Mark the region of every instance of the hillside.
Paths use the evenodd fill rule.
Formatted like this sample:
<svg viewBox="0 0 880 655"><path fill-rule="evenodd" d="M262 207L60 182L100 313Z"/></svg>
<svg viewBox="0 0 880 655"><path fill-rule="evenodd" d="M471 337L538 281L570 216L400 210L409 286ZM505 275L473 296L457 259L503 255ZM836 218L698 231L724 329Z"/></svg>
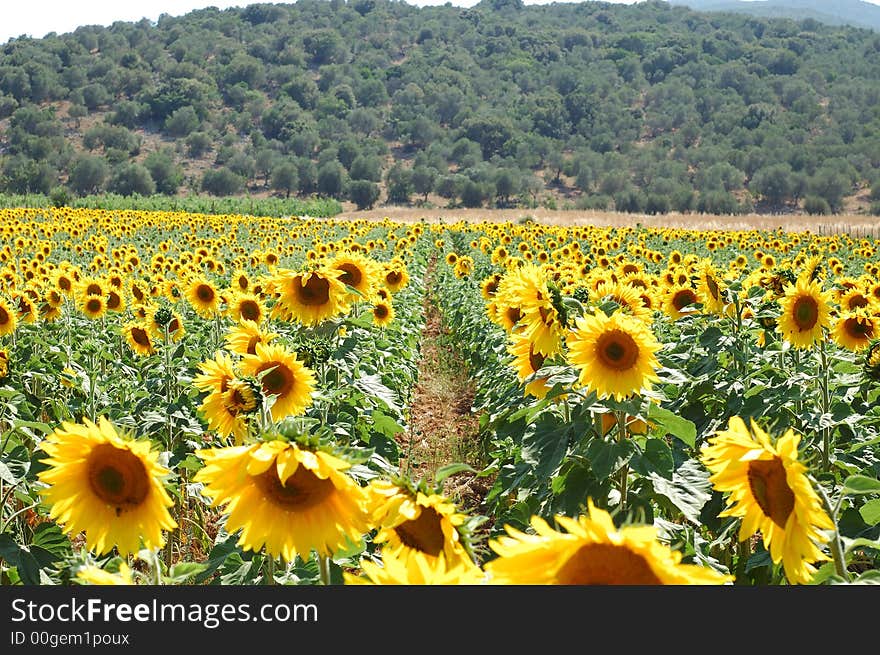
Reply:
<svg viewBox="0 0 880 655"><path fill-rule="evenodd" d="M517 0L485 0L470 10L447 6L421 8L384 0L304 0L291 4L258 4L227 10L210 8L160 20L87 27L41 39L19 38L0 46L0 192L51 193L59 198L96 193L284 197L332 196L358 207L411 204L478 207L550 207L647 212L867 213L880 197L880 36L867 30L802 21L699 12L658 1L627 5L592 2L524 6Z"/></svg>
<svg viewBox="0 0 880 655"><path fill-rule="evenodd" d="M737 0L670 0L671 4L687 6L695 10L706 11L738 12L768 18L788 18L796 20L812 19L832 25L851 25L880 31L880 6L861 0L758 0L749 1Z"/></svg>

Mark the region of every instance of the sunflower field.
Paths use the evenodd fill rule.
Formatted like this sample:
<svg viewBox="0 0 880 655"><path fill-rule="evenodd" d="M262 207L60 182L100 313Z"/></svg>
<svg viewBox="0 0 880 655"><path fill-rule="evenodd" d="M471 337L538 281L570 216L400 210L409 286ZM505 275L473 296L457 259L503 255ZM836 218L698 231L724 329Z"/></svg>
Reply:
<svg viewBox="0 0 880 655"><path fill-rule="evenodd" d="M877 583L880 579L880 242L844 234L544 225L536 223L404 223L63 208L0 208L0 580L4 585L625 584L768 585ZM429 305L440 314L445 338L462 362L475 393L470 411L478 422L474 461L447 461L427 478L402 465L412 438L412 409ZM479 499L459 497L451 480L483 480L487 492Z"/></svg>

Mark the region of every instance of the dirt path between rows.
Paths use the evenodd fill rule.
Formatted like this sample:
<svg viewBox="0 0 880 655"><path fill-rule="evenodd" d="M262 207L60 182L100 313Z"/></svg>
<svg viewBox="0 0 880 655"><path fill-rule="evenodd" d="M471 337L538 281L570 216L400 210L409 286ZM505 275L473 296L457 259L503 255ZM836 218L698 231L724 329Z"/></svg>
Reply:
<svg viewBox="0 0 880 655"><path fill-rule="evenodd" d="M429 266L426 282L428 289L424 302L426 321L422 336L418 381L414 388L410 407L409 430L397 436L402 451L400 470L413 480L425 479L433 484L437 470L446 465L454 463L466 463L478 471L485 465L481 451L478 415L471 411L474 395L474 387L464 363L448 341L448 333L442 324L441 315L432 298L431 290L433 263ZM478 478L472 472L463 472L448 477L443 484L443 493L458 503L459 508L465 511L478 513L491 484L487 478Z"/></svg>

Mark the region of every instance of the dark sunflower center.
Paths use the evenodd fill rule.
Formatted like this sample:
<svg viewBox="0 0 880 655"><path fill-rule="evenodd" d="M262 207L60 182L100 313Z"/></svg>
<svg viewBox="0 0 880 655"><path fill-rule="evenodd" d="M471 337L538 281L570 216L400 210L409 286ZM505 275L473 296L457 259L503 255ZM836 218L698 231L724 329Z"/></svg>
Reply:
<svg viewBox="0 0 880 655"><path fill-rule="evenodd" d="M267 395L275 395L282 397L290 393L294 384L294 377L292 371L282 363L278 362L269 362L260 367L259 372L272 369L261 378L262 386Z"/></svg>
<svg viewBox="0 0 880 655"><path fill-rule="evenodd" d="M520 309L516 307L509 307L505 313L507 318L513 326L521 320L522 316Z"/></svg>
<svg viewBox="0 0 880 655"><path fill-rule="evenodd" d="M329 303L330 297L330 281L313 274L309 278L305 285L297 284L297 298L301 304L309 306L320 306Z"/></svg>
<svg viewBox="0 0 880 655"><path fill-rule="evenodd" d="M239 307L240 316L247 320L257 321L260 317L261 312L258 304L251 300L244 300Z"/></svg>
<svg viewBox="0 0 880 655"><path fill-rule="evenodd" d="M638 267L633 264L625 264L622 269L622 274L627 275L638 272Z"/></svg>
<svg viewBox="0 0 880 655"><path fill-rule="evenodd" d="M540 353L535 353L530 344L529 355L529 362L533 372L537 372L543 365L545 360L545 356Z"/></svg>
<svg viewBox="0 0 880 655"><path fill-rule="evenodd" d="M485 289L487 294L494 295L497 291L498 286L499 282L494 280L487 283Z"/></svg>
<svg viewBox="0 0 880 655"><path fill-rule="evenodd" d="M108 296L107 305L108 309L112 310L117 309L121 306L121 297L115 292L111 292Z"/></svg>
<svg viewBox="0 0 880 655"><path fill-rule="evenodd" d="M4 307L0 306L0 325L5 325L11 322L11 317L8 311Z"/></svg>
<svg viewBox="0 0 880 655"><path fill-rule="evenodd" d="M248 289L249 283L248 279L244 276L239 276L237 282L239 287L242 291L246 291Z"/></svg>
<svg viewBox="0 0 880 655"><path fill-rule="evenodd" d="M178 331L181 327L180 320L174 316L168 324L168 329L169 333L174 333Z"/></svg>
<svg viewBox="0 0 880 655"><path fill-rule="evenodd" d="M788 485L784 466L778 456L770 460L757 460L749 463L748 474L749 485L753 496L763 512L767 516L780 527L784 528L789 516L794 509L795 499L794 493Z"/></svg>
<svg viewBox="0 0 880 655"><path fill-rule="evenodd" d="M215 298L215 293L214 289L210 286L206 284L199 284L196 289L196 295L199 300L200 301L207 304L213 302Z"/></svg>
<svg viewBox="0 0 880 655"><path fill-rule="evenodd" d="M800 331L810 330L815 326L818 321L819 310L817 301L812 296L800 296L795 300L792 311L793 320Z"/></svg>
<svg viewBox="0 0 880 655"><path fill-rule="evenodd" d="M102 287L98 284L94 283L90 283L86 288L86 295L103 295L103 291Z"/></svg>
<svg viewBox="0 0 880 655"><path fill-rule="evenodd" d="M67 292L72 289L72 282L68 279L63 277L58 279L58 285L61 290Z"/></svg>
<svg viewBox="0 0 880 655"><path fill-rule="evenodd" d="M392 271L387 273L385 277L386 282L392 286L397 284L401 281L402 277L401 273L396 271Z"/></svg>
<svg viewBox="0 0 880 655"><path fill-rule="evenodd" d="M142 290L138 287L137 286L133 286L131 290L133 295L136 300L141 301L144 299L144 294Z"/></svg>
<svg viewBox="0 0 880 655"><path fill-rule="evenodd" d="M614 329L602 334L597 341L596 352L601 362L605 367L618 371L626 371L634 367L639 358L639 347L631 335L621 329Z"/></svg>
<svg viewBox="0 0 880 655"><path fill-rule="evenodd" d="M91 298L86 302L86 307L87 311L91 313L95 313L99 312L102 308L102 302L100 298Z"/></svg>
<svg viewBox="0 0 880 655"><path fill-rule="evenodd" d="M374 310L374 314L377 319L383 319L387 317L389 313L388 308L384 305L380 304L375 306Z"/></svg>
<svg viewBox="0 0 880 655"><path fill-rule="evenodd" d="M337 268L343 272L337 278L346 285L357 288L363 279L363 274L359 268L355 265L347 263L343 263Z"/></svg>
<svg viewBox="0 0 880 655"><path fill-rule="evenodd" d="M849 318L844 321L844 330L848 336L855 339L862 340L868 339L872 337L874 332L873 323L863 319L853 318Z"/></svg>
<svg viewBox="0 0 880 655"><path fill-rule="evenodd" d="M662 583L644 557L623 546L610 544L596 543L583 546L563 564L556 574L557 584L570 585L657 585Z"/></svg>
<svg viewBox="0 0 880 655"><path fill-rule="evenodd" d="M409 547L432 556L437 556L443 551L444 541L440 515L432 507L423 507L421 512L416 519L407 521L396 527L395 532L402 543Z"/></svg>
<svg viewBox="0 0 880 655"><path fill-rule="evenodd" d="M256 354L256 346L258 343L262 343L262 338L258 335L250 337L246 349L247 353L252 355Z"/></svg>
<svg viewBox="0 0 880 655"><path fill-rule="evenodd" d="M718 300L720 297L720 290L718 285L712 276L708 275L706 277L706 283L709 290L714 300Z"/></svg>
<svg viewBox="0 0 880 655"><path fill-rule="evenodd" d="M139 345L147 347L150 346L150 341L148 333L143 328L139 327L133 327L131 330L131 334L133 341Z"/></svg>
<svg viewBox="0 0 880 655"><path fill-rule="evenodd" d="M321 504L334 492L335 488L330 478L322 479L318 477L303 465L299 465L294 473L282 484L277 472L277 468L274 463L265 473L254 477L255 483L269 501L287 510L296 511L304 511Z"/></svg>
<svg viewBox="0 0 880 655"><path fill-rule="evenodd" d="M697 302L696 294L691 289L683 289L676 292L672 300L672 303L676 310L680 310L687 306Z"/></svg>
<svg viewBox="0 0 880 655"><path fill-rule="evenodd" d="M141 459L127 449L121 449L109 444L103 444L94 448L88 458L87 469L90 487L93 493L106 503L115 507L117 515L137 507L143 503L149 493L150 485L149 477Z"/></svg>
<svg viewBox="0 0 880 655"><path fill-rule="evenodd" d="M851 310L863 307L867 307L869 304L869 300L865 296L858 294L860 295L855 295L848 300L848 308Z"/></svg>
<svg viewBox="0 0 880 655"><path fill-rule="evenodd" d="M225 407L234 415L244 412L245 413L253 411L257 406L257 400L256 396L251 388L245 384L238 383L228 391Z"/></svg>

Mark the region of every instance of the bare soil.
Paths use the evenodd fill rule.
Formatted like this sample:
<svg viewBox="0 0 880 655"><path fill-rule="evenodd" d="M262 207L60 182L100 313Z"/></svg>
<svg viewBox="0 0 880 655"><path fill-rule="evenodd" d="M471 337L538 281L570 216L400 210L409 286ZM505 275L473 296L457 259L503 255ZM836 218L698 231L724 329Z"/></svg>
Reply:
<svg viewBox="0 0 880 655"><path fill-rule="evenodd" d="M422 337L418 382L414 388L410 409L409 430L396 436L401 448L400 470L414 481L424 479L432 485L438 469L451 463L466 463L476 470L483 468L479 431L479 416L472 411L474 386L460 357L444 340L446 333L439 311L428 293L424 302L426 322ZM443 484L443 493L456 502L460 510L478 513L491 484L488 478L478 478L475 473L463 472L447 477Z"/></svg>

